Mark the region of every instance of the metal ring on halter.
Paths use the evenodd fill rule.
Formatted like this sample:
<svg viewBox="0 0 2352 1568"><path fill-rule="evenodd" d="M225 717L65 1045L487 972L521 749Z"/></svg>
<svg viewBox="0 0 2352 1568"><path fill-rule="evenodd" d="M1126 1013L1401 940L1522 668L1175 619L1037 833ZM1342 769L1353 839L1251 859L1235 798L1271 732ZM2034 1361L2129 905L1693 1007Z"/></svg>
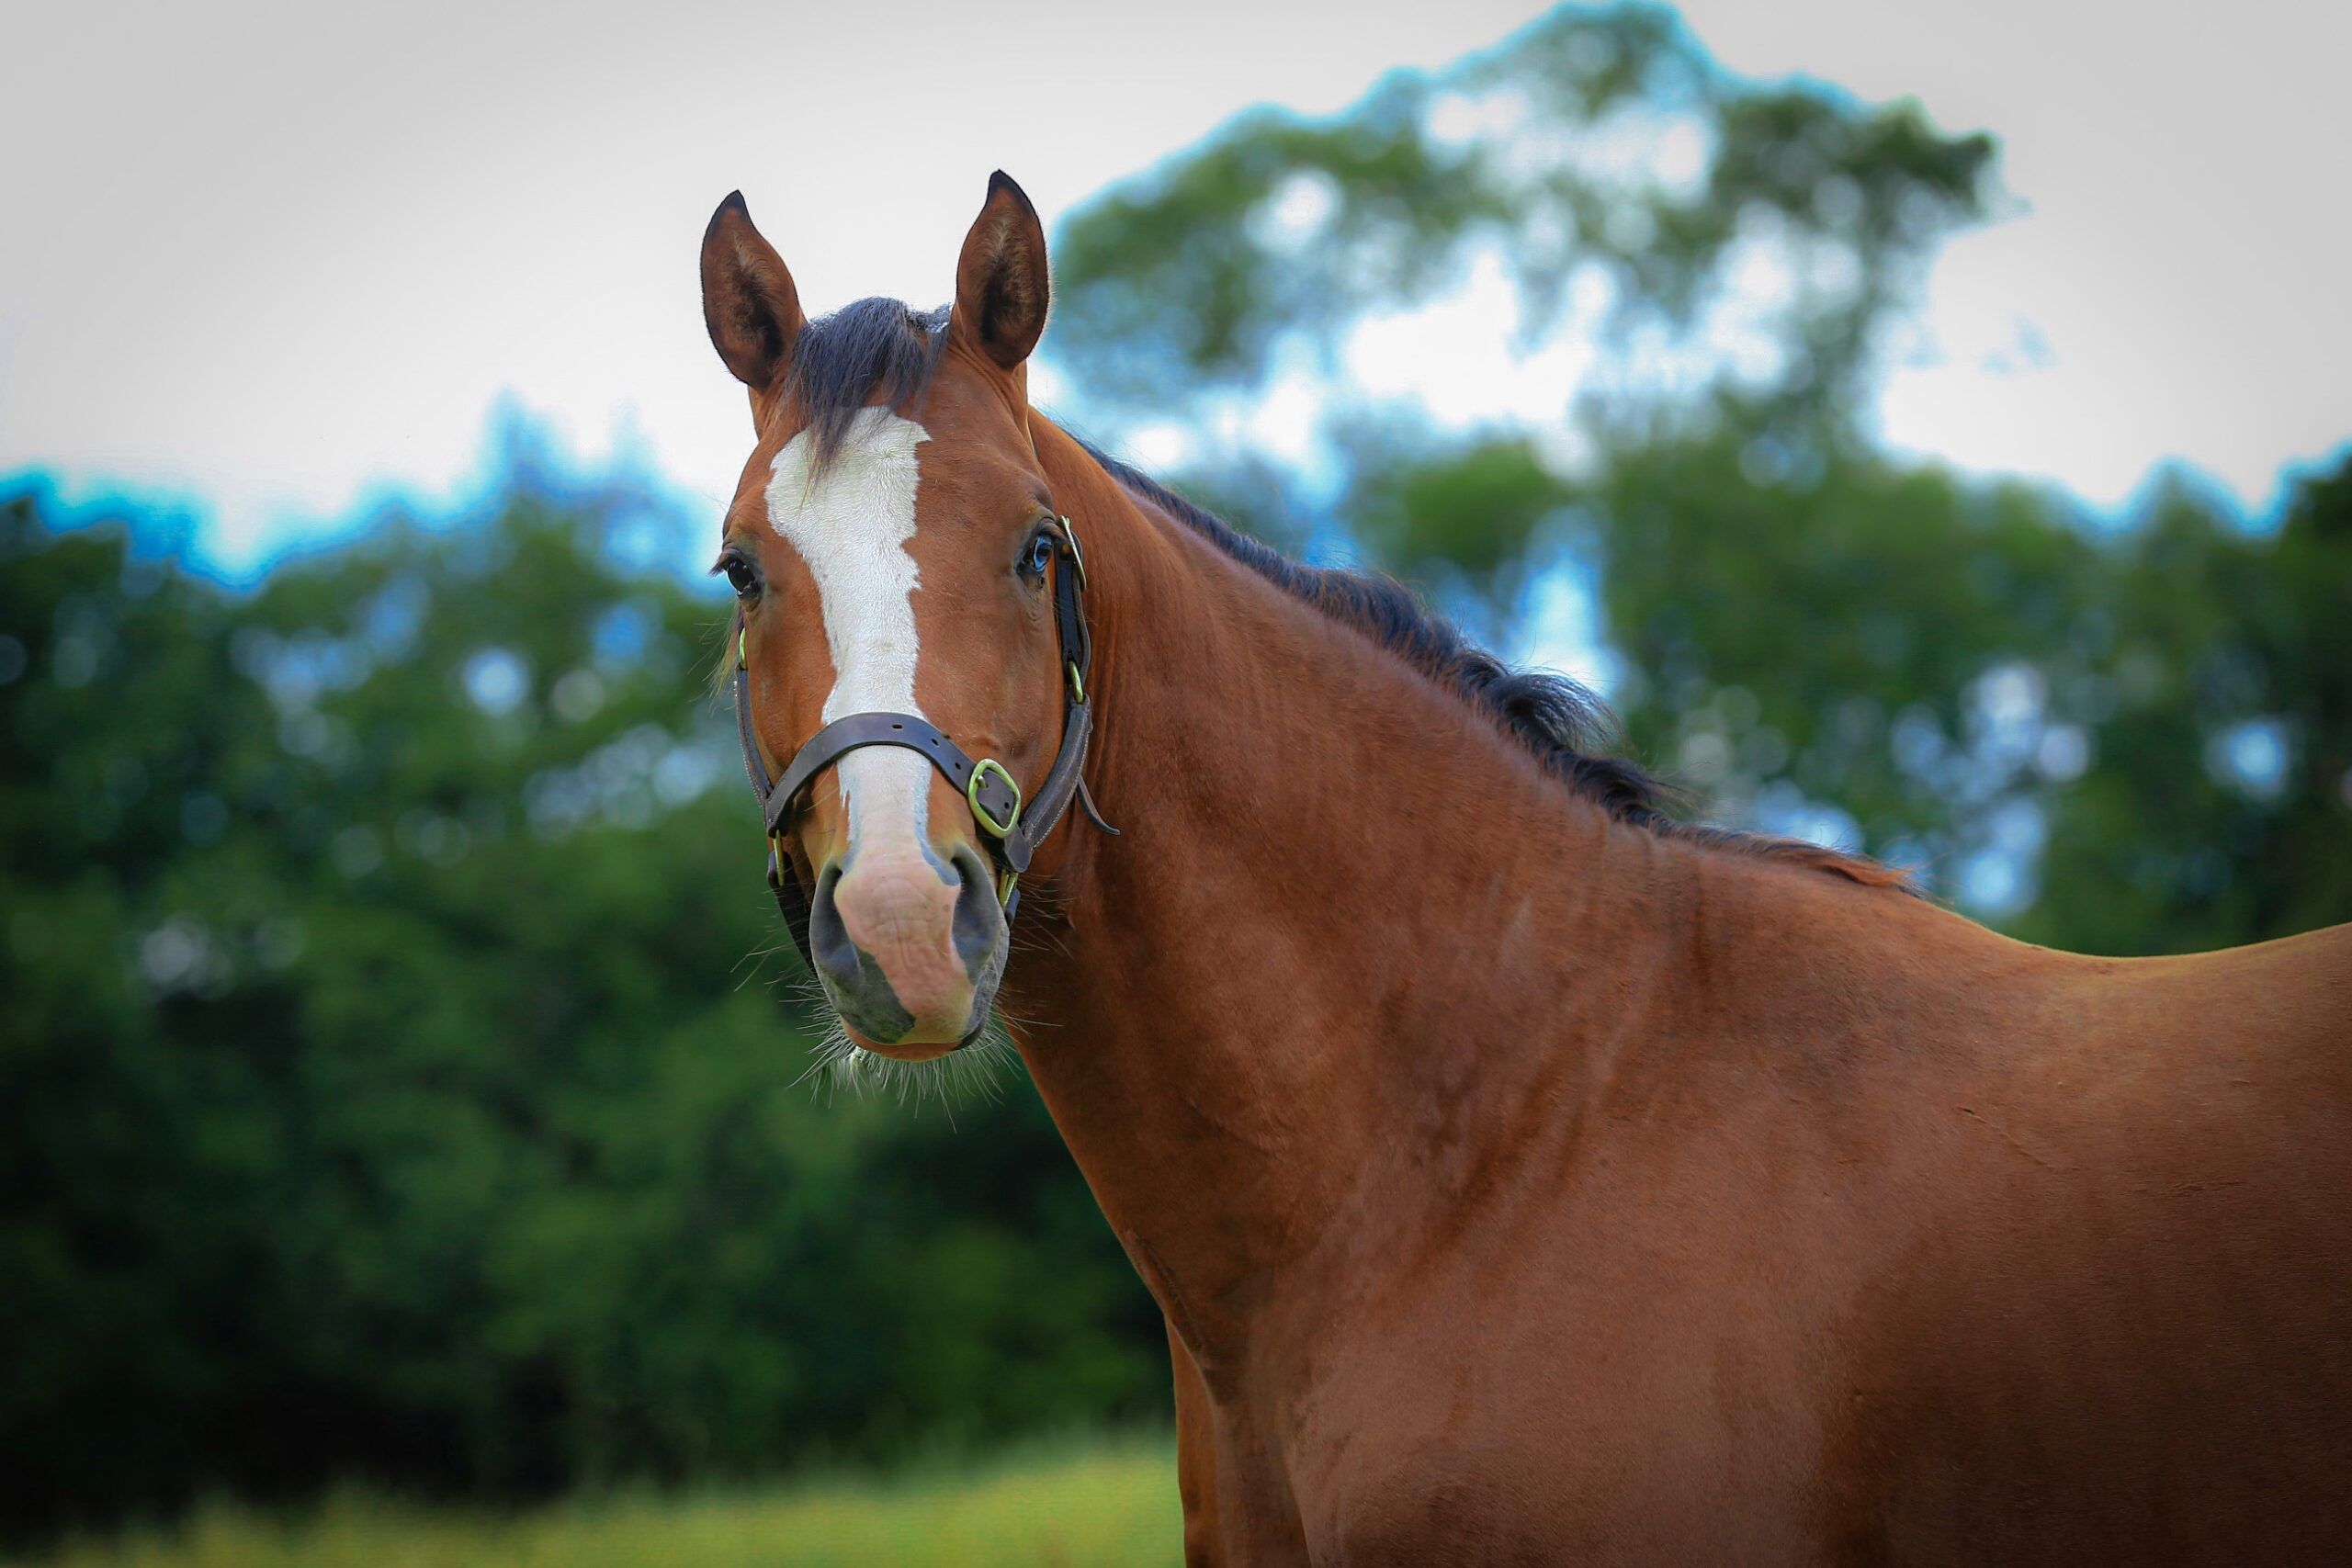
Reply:
<svg viewBox="0 0 2352 1568"><path fill-rule="evenodd" d="M1017 781L994 758L982 758L975 764L966 784L966 796L976 818L982 827L999 840L1008 838L1018 824L1023 799ZM985 781L989 774L1001 779L1012 796L1011 808L1001 820L991 815L980 797Z"/></svg>

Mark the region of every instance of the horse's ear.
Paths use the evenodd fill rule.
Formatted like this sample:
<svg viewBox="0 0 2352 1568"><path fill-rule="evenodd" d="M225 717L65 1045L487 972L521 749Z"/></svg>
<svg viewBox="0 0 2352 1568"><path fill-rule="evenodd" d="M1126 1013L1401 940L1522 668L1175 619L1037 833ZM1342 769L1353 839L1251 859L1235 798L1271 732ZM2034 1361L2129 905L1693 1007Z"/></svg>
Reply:
<svg viewBox="0 0 2352 1568"><path fill-rule="evenodd" d="M805 321L792 277L776 252L754 227L740 191L729 194L715 211L703 240L700 263L704 311L710 338L729 370L759 395L774 388L788 361L791 344Z"/></svg>
<svg viewBox="0 0 2352 1568"><path fill-rule="evenodd" d="M1044 232L1034 208L1018 185L1000 170L991 175L987 200L967 238L959 260L951 329L1001 367L1010 371L1025 361L1044 331L1051 292Z"/></svg>

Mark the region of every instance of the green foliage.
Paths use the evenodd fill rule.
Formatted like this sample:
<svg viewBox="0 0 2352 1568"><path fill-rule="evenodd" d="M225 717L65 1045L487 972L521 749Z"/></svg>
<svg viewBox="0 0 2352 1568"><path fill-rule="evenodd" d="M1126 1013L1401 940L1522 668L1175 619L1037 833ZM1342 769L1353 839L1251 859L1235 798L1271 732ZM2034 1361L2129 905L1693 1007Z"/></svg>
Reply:
<svg viewBox="0 0 2352 1568"><path fill-rule="evenodd" d="M721 610L663 579L618 571L598 545L625 507L518 495L490 523L444 535L403 526L281 571L243 599L130 551L119 527L53 533L27 495L0 503L0 626L25 651L0 700L7 772L0 788L0 1518L19 1525L168 1501L209 1487L270 1493L354 1472L417 1485L514 1494L617 1477L748 1476L813 1454L875 1454L1159 1405L1166 1378L1159 1324L1017 1067L1005 1102L956 1111L815 1100L804 1011L775 995L773 915L760 881L757 829L723 716L695 696Z"/></svg>
<svg viewBox="0 0 2352 1568"><path fill-rule="evenodd" d="M1755 447L1723 437L1623 454L1598 483L1570 491L1574 530L1594 552L1606 618L1630 673L1620 695L1632 742L1734 820L1788 830L1829 802L1850 842L1923 867L1931 882L2040 942L2119 954L2195 950L2290 933L2352 914L2352 699L2346 694L2352 547L2343 516L2346 470L2307 482L2276 536L2248 534L2182 485L2165 489L2121 528L2093 530L2049 496L1844 456L1799 479L1758 479ZM2278 776L2260 773L2275 730Z"/></svg>
<svg viewBox="0 0 2352 1568"><path fill-rule="evenodd" d="M2041 898L2016 922L2020 934L2099 952L2192 951L2292 933L2352 918L2352 457L2297 485L2275 540L2212 526L2210 513L2181 491L2161 497L2139 527L2114 586L2082 635L2091 670L2072 691L2074 711L2097 738L2099 764L2052 801Z"/></svg>
<svg viewBox="0 0 2352 1568"><path fill-rule="evenodd" d="M1422 574L1460 572L1488 579L1518 562L1539 528L1564 505L1563 486L1525 441L1507 438L1460 450L1440 452L1423 459L1385 465L1363 464L1348 513L1357 536L1373 547L1381 559L1408 564Z"/></svg>

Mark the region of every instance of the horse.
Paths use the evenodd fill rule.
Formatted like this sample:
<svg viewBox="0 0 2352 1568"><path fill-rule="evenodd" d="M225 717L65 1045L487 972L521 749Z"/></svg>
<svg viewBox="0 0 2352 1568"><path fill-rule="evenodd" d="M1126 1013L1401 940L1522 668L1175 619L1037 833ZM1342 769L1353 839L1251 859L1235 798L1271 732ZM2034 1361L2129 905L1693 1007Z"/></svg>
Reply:
<svg viewBox="0 0 2352 1568"><path fill-rule="evenodd" d="M999 1010L1059 1131L1167 1325L1190 1563L2337 1563L2352 1540L2352 925L2205 955L2118 961L2025 946L1961 918L1859 856L1679 823L1642 772L1592 746L1592 701L1555 676L1511 671L1391 582L1291 561L1075 438L1028 403L1026 369L1051 299L1046 237L1029 199L999 173L957 257L953 304L933 313L871 299L815 321L738 193L712 216L699 265L709 337L749 396L755 442L726 514L719 564L738 594L728 655L779 907L854 1045L905 1061L944 1057Z"/></svg>

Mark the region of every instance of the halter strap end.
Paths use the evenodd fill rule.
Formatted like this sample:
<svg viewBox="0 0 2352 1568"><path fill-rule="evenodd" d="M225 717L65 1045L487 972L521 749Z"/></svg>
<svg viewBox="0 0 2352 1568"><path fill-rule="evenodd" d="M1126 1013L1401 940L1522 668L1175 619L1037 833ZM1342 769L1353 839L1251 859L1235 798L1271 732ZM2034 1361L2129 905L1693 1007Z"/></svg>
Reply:
<svg viewBox="0 0 2352 1568"><path fill-rule="evenodd" d="M1092 798L1089 785L1081 773L1077 782L1077 796L1082 810L1089 820L1095 828L1109 836L1121 836L1120 830L1109 824L1103 818Z"/></svg>

